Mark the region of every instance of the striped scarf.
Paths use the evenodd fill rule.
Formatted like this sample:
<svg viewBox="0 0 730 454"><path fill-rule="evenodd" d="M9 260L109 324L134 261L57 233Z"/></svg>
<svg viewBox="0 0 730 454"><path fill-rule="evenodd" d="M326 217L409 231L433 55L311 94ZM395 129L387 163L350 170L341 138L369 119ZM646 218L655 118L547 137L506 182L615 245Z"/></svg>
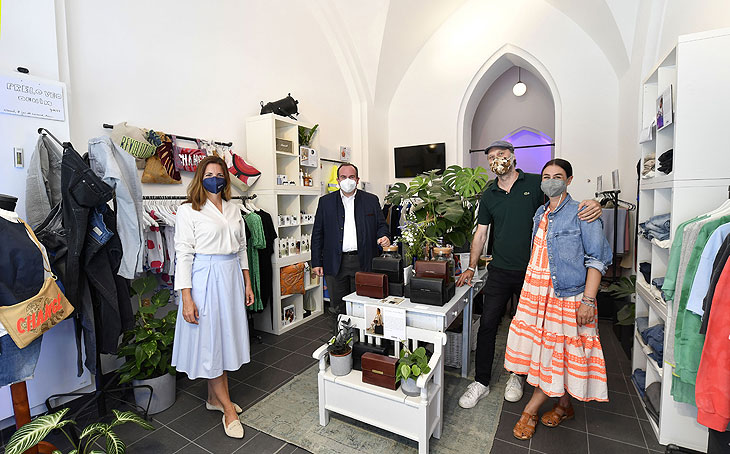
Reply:
<svg viewBox="0 0 730 454"><path fill-rule="evenodd" d="M261 296L260 270L259 261L259 250L264 249L266 245L265 235L261 218L258 214L252 212L244 216L244 220L251 234L247 244L247 251L249 267L249 272L252 289L254 296L254 304L246 307L251 311L257 312L263 310L263 304Z"/></svg>

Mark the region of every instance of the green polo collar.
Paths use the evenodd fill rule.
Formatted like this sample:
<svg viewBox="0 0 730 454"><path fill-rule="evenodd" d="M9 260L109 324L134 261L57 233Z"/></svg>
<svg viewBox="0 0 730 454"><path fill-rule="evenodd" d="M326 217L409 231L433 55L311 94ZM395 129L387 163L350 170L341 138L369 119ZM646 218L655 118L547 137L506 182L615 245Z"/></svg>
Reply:
<svg viewBox="0 0 730 454"><path fill-rule="evenodd" d="M493 183L489 186L489 189L493 191L499 191L497 190L505 191L499 187L498 184L498 178L497 178L493 180L492 179ZM524 172L520 169L517 169L518 176L516 181L524 180L525 178Z"/></svg>

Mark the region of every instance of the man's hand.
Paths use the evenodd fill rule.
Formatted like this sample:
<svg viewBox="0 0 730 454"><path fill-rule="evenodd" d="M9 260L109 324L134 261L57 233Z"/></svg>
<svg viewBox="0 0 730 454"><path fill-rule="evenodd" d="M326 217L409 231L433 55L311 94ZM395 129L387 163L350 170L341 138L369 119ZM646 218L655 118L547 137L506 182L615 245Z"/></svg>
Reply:
<svg viewBox="0 0 730 454"><path fill-rule="evenodd" d="M466 284L470 286L473 284L471 282L474 275L474 272L468 269L462 272L457 281L456 286L459 287L464 286L462 285Z"/></svg>
<svg viewBox="0 0 730 454"><path fill-rule="evenodd" d="M382 247L385 247L390 246L390 241L388 237L387 236L383 236L377 240L377 244Z"/></svg>
<svg viewBox="0 0 730 454"><path fill-rule="evenodd" d="M602 211L601 205L597 201L588 199L581 202L578 207L578 218L583 221L592 222L600 218Z"/></svg>
<svg viewBox="0 0 730 454"><path fill-rule="evenodd" d="M313 270L316 275L321 277L322 275L323 277L323 267L313 267Z"/></svg>

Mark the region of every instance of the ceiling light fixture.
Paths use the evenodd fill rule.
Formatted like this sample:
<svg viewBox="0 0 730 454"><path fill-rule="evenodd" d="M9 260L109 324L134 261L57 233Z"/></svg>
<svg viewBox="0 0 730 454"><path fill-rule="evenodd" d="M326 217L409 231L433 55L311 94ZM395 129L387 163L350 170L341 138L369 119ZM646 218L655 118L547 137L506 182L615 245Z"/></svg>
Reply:
<svg viewBox="0 0 730 454"><path fill-rule="evenodd" d="M518 81L513 87L513 94L518 97L522 96L526 93L527 89L526 85L521 80L520 67L518 67Z"/></svg>

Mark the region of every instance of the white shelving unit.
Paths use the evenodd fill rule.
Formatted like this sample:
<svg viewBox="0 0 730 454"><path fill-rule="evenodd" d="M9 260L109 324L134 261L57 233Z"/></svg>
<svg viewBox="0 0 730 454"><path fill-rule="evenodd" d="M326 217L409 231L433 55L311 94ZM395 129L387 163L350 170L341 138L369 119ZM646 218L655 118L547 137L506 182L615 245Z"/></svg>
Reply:
<svg viewBox="0 0 730 454"><path fill-rule="evenodd" d="M271 215L277 230L273 262L273 303L254 316L255 328L278 335L312 320L323 313L323 295L321 279L306 285L304 294L281 295L280 272L282 267L308 261L311 269L311 252L302 250L301 239L303 235L312 235L313 222L297 222L292 225L279 226L278 215L296 215L300 219L301 214L315 214L321 191L321 167L304 167L300 166L298 131L299 126L311 129L311 125L273 114L267 114L249 118L246 123L247 145L247 154L253 165L263 173L255 185L256 204ZM280 256L280 245L283 240L289 238L300 239L300 252L284 256ZM292 152L276 151L276 138L292 141ZM295 319L292 323L284 324L284 307L295 306ZM300 184L299 173L301 168L312 176L312 186L304 186ZM289 181L295 181L293 185L277 185L277 175L286 175ZM319 151L320 128L309 147Z"/></svg>
<svg viewBox="0 0 730 454"><path fill-rule="evenodd" d="M657 214L671 213L672 242L677 225L691 218L714 209L727 200L730 183L730 155L721 138L730 123L730 111L725 107L730 100L730 66L724 56L730 52L730 29L680 36L677 46L662 59L643 82L642 123L646 129L655 117L657 98L671 85L673 94L674 122L659 131L654 130L653 139L640 145L642 161L653 153L657 159L665 151L673 149L673 171L666 176L658 172L654 178L641 179L639 215L640 223ZM637 330L635 334L632 362L633 368L646 371L646 386L656 382L661 383L661 398L658 424L651 416L647 417L661 444L674 444L703 452L707 451L707 428L697 423L697 408L691 405L675 402L671 395L672 367L667 364L658 364L647 355L645 346ZM651 282L647 282L637 272L636 317L648 317L650 327L661 323L667 328L673 323L672 306L651 292ZM640 237L637 247L638 263L651 262L651 279L665 277L670 251ZM665 347L675 340L664 337Z"/></svg>

